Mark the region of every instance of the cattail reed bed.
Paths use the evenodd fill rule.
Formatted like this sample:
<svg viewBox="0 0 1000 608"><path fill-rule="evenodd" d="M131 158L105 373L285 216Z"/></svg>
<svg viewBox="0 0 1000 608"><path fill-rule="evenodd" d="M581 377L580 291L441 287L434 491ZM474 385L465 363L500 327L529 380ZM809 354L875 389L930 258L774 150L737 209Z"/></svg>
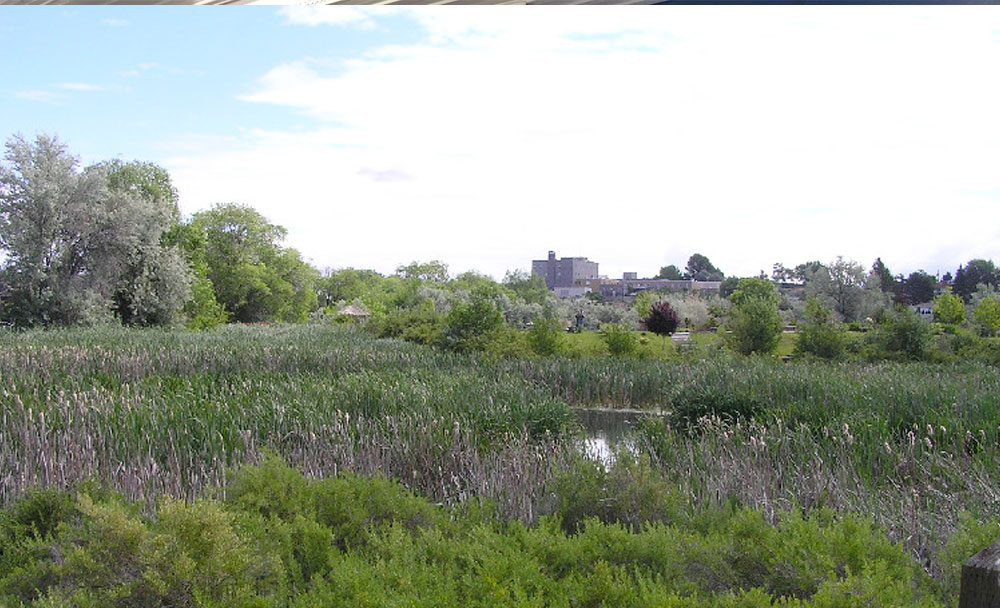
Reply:
<svg viewBox="0 0 1000 608"><path fill-rule="evenodd" d="M280 453L309 473L323 475L342 470L385 474L404 481L428 497L445 502L483 494L530 517L544 478L566 448L558 441L573 419L565 404L533 385L508 373L478 367L470 360L399 342L376 341L356 331L309 327L231 327L212 333L106 330L31 332L0 337L0 502L7 503L33 485L67 485L90 477L106 481L130 498L151 500L162 493L191 498L210 486L223 486L227 469L258 460L263 449Z"/></svg>
<svg viewBox="0 0 1000 608"><path fill-rule="evenodd" d="M643 428L639 444L661 475L696 507L715 508L733 501L758 508L770 519L783 510L825 507L871 516L936 574L944 568L936 555L958 528L962 512L984 520L1000 516L998 460L1000 374L987 365L781 363L764 359L725 356L670 362L608 359L487 361L393 340L376 340L358 330L310 326L232 327L213 332L107 329L0 334L0 504L6 504L33 486L66 486L91 477L107 482L130 498L152 502L161 493L192 499L212 487L224 488L229 470L274 451L311 476L330 476L342 471L388 475L435 502L450 504L481 496L496 498L503 516L530 521L551 507L553 480L573 469L576 421L569 405L661 409L667 416Z"/></svg>

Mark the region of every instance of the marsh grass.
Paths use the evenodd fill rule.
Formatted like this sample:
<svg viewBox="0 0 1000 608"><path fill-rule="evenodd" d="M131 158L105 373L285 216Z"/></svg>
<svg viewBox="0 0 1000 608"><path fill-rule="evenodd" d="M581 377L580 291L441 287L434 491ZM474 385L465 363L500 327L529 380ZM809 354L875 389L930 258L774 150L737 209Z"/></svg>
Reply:
<svg viewBox="0 0 1000 608"><path fill-rule="evenodd" d="M349 329L235 326L208 333L106 329L8 334L0 337L0 502L8 502L30 486L65 486L90 477L102 480L134 499L148 499L161 494L192 498L208 486L224 487L226 469L257 460L264 449L280 453L311 474L322 475L342 470L385 474L405 481L426 496L442 501L459 500L471 494L491 496L531 518L539 475L544 476L572 416L566 405L524 379L477 365L476 361L397 341L376 340Z"/></svg>
<svg viewBox="0 0 1000 608"><path fill-rule="evenodd" d="M530 522L553 507L554 480L574 464L575 426L569 405L660 409L667 417L642 429L641 443L657 472L699 508L720 508L733 501L761 510L769 520L790 509L809 511L824 507L871 516L938 578L950 576L955 564L939 555L963 529L962 516L985 522L999 516L1000 375L985 363L782 363L766 357L741 358L697 348L677 361L594 358L545 358L493 361L393 340L376 340L352 329L305 326L231 326L207 333L117 329L0 333L0 505L37 486L67 487L85 479L101 480L130 498L150 502L162 494L191 499L214 487L224 488L231 470L273 451L313 478L349 472L394 478L438 504L461 504L474 497L494 498L503 517Z"/></svg>

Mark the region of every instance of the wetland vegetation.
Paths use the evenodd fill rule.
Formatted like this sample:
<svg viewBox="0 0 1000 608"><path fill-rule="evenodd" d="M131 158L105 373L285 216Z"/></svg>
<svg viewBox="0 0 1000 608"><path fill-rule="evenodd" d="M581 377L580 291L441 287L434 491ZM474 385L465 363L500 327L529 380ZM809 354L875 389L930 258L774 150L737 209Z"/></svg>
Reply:
<svg viewBox="0 0 1000 608"><path fill-rule="evenodd" d="M163 605L525 605L577 606L952 605L956 601L959 564L997 536L998 376L988 363L790 362L696 349L674 361L603 356L512 358L450 352L398 340L377 339L351 326L227 326L208 332L114 328L8 332L0 336L0 501L0 598L12 606ZM583 431L573 407L660 411L636 423L637 431L612 465L587 459L578 448ZM206 581L217 575L230 582L216 587Z"/></svg>

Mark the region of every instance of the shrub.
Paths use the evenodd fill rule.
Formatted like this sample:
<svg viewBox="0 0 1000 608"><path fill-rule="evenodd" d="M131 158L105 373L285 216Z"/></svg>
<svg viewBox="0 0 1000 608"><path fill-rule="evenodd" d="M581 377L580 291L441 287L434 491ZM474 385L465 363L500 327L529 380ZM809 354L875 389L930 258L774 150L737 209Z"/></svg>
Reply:
<svg viewBox="0 0 1000 608"><path fill-rule="evenodd" d="M942 293L934 299L933 305L934 319L941 323L952 325L958 325L964 323L965 319L965 308L963 300L959 297L950 293Z"/></svg>
<svg viewBox="0 0 1000 608"><path fill-rule="evenodd" d="M993 296L981 298L973 310L972 317L973 322L980 330L982 336L994 336L1000 327L1000 298Z"/></svg>
<svg viewBox="0 0 1000 608"><path fill-rule="evenodd" d="M844 333L836 326L831 309L822 305L816 298L808 298L806 305L806 313L804 321L798 328L795 349L796 355L809 355L825 359L837 359L843 356L845 348L845 342Z"/></svg>
<svg viewBox="0 0 1000 608"><path fill-rule="evenodd" d="M726 337L731 348L744 355L773 352L779 343L782 329L782 321L775 302L770 299L754 296L750 296L733 305L730 321L726 326L730 333Z"/></svg>
<svg viewBox="0 0 1000 608"><path fill-rule="evenodd" d="M876 347L877 357L895 360L908 360L915 361L930 359L930 346L933 335L931 326L914 312L908 308L899 308L870 334L871 343Z"/></svg>
<svg viewBox="0 0 1000 608"><path fill-rule="evenodd" d="M539 318L534 321L534 325L528 333L528 342L533 352L538 355L545 356L550 356L558 353L562 350L564 340L563 335L563 324L556 319L552 318Z"/></svg>
<svg viewBox="0 0 1000 608"><path fill-rule="evenodd" d="M650 306L650 311L644 322L648 330L658 335L664 336L673 334L676 330L678 326L678 316L668 301L660 301Z"/></svg>
<svg viewBox="0 0 1000 608"><path fill-rule="evenodd" d="M601 336L606 344L611 355L618 357L625 357L635 355L638 348L638 339L637 334L628 327L622 324L614 323L610 323L603 326L601 332Z"/></svg>
<svg viewBox="0 0 1000 608"><path fill-rule="evenodd" d="M444 344L450 349L462 352L478 350L483 350L486 344L491 338L490 334L500 330L504 323L502 314L490 299L481 297L474 297L472 302L468 304L460 302L455 303L446 318L446 328L444 334Z"/></svg>
<svg viewBox="0 0 1000 608"><path fill-rule="evenodd" d="M398 309L380 316L369 324L370 329L379 337L386 337L399 338L420 344L437 345L442 343L444 334L444 316L429 307L421 307L417 309Z"/></svg>
<svg viewBox="0 0 1000 608"><path fill-rule="evenodd" d="M585 521L591 518L597 518L604 523L619 523L638 533L643 524L655 521L669 523L679 519L681 511L681 501L650 464L648 456L636 457L622 449L615 458L614 464L607 468L594 461L581 457L575 462L573 467L559 475L555 482L556 494L558 502L557 511L564 530L568 533L575 533L581 530Z"/></svg>
<svg viewBox="0 0 1000 608"><path fill-rule="evenodd" d="M670 405L670 422L683 428L689 428L702 418L708 416L717 416L732 422L742 419L751 419L766 410L766 403L759 397L752 388L718 385L692 385L680 392L675 396Z"/></svg>

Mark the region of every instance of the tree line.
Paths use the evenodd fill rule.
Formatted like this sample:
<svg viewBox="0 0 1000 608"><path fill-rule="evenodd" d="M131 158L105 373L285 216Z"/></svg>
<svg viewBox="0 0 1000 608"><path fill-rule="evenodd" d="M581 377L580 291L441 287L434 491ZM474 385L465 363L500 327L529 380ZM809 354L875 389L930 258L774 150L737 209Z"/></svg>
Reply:
<svg viewBox="0 0 1000 608"><path fill-rule="evenodd" d="M84 167L57 138L42 134L32 141L16 135L7 142L5 161L0 170L0 320L19 327L96 324L116 320L124 324L143 326L184 323L192 327L206 327L229 321L304 321L318 301L314 282L318 274L294 249L281 246L286 230L272 224L251 208L233 203L219 205L182 220L176 191L166 170L150 162L111 160Z"/></svg>
<svg viewBox="0 0 1000 608"><path fill-rule="evenodd" d="M469 336L485 331L482 326L524 329L540 324L556 328L581 312L588 330L615 324L636 330L648 317L653 294L641 294L633 308L601 302L599 294L571 301L560 300L548 292L541 278L521 271L508 272L501 282L473 271L451 276L443 261L417 262L399 266L394 275L350 268L321 272L304 261L297 250L282 245L288 233L250 207L225 202L183 219L178 209L178 195L166 170L150 162L111 160L84 167L55 136L41 135L30 141L19 135L9 139L0 172L0 323L22 327L83 325L110 322L141 326L184 324L195 329L231 322L294 322L333 317L346 303L358 304L369 313L378 334L463 349L478 343ZM974 259L939 279L922 271L894 276L878 258L870 270L853 261L839 258L830 263L808 262L789 268L776 263L769 278L763 271L757 279L774 284L776 292L762 296L767 302L769 327L779 324L769 312L775 303L782 323L793 324L817 317L805 304L812 297L837 321L860 325L896 304L929 302L945 285L960 302L962 310L952 301L949 318L979 310L975 321L985 327L1000 275L991 261ZM678 322L686 328L710 327L760 317L760 303L739 296L741 278L728 277L703 254L695 253L682 271L673 264L660 269L659 277L722 282L718 296L672 298Z"/></svg>

